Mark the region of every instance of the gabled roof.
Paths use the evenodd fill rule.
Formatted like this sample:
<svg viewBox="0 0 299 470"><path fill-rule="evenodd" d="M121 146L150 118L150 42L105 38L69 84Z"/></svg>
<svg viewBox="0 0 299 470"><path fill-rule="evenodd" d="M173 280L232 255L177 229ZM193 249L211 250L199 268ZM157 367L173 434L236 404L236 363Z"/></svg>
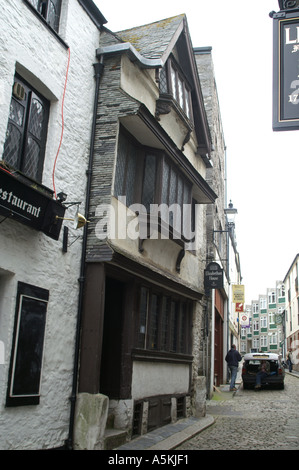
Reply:
<svg viewBox="0 0 299 470"><path fill-rule="evenodd" d="M183 29L183 22L186 17L184 14L179 15L149 24L132 28L127 30L117 32L116 35L122 42L130 42L140 54L149 59L161 59L164 63L167 59L169 54L173 48L175 43L175 38L180 35Z"/></svg>
<svg viewBox="0 0 299 470"><path fill-rule="evenodd" d="M96 52L97 57L100 58L105 55L126 53L134 63L136 61L141 68L159 68L163 67L176 45L179 63L192 87L192 96L195 126L199 146L198 150L206 163L209 164L209 157L211 150L211 137L201 89L199 77L188 27L186 15L181 14L176 16L145 25L136 27L115 33L108 31L113 37L113 44L104 41L102 47L98 48Z"/></svg>

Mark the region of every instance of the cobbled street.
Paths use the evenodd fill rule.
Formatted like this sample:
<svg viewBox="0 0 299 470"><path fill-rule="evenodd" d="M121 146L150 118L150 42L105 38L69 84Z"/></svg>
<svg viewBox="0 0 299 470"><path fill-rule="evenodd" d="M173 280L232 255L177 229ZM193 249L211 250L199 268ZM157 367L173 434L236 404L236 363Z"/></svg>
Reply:
<svg viewBox="0 0 299 470"><path fill-rule="evenodd" d="M215 423L207 429L178 447L176 450L299 450L299 378L286 373L284 390L266 389L259 391L251 390L244 390L241 384L238 391L234 394L225 391L216 395L216 399L208 401L207 413L215 418Z"/></svg>

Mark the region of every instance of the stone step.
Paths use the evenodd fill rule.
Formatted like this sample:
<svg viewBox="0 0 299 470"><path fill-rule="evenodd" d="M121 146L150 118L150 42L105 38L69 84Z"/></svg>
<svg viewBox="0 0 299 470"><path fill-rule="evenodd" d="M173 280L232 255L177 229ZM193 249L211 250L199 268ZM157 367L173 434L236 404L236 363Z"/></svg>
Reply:
<svg viewBox="0 0 299 470"><path fill-rule="evenodd" d="M105 430L104 439L104 450L111 450L116 448L126 443L127 439L127 432L123 430L115 429L107 429Z"/></svg>

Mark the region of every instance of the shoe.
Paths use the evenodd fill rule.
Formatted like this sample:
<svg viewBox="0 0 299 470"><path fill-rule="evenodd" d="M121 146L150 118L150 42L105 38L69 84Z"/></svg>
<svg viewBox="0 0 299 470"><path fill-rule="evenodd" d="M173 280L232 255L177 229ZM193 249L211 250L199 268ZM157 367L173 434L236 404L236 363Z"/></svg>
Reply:
<svg viewBox="0 0 299 470"><path fill-rule="evenodd" d="M231 390L229 391L236 391L238 390L234 387L229 389Z"/></svg>
<svg viewBox="0 0 299 470"><path fill-rule="evenodd" d="M257 385L254 387L256 390L261 388L261 385Z"/></svg>

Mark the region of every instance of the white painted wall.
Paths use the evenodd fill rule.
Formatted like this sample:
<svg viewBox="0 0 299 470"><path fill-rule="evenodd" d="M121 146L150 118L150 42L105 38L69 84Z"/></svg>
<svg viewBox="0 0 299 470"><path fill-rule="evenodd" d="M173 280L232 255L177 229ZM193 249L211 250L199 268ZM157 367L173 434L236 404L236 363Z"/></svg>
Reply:
<svg viewBox="0 0 299 470"><path fill-rule="evenodd" d="M70 405L69 398L71 392L75 331L77 317L78 281L80 266L82 237L71 246L66 254L62 253L62 230L58 242L42 234L11 220L6 220L1 225L0 236L0 340L4 346L5 356L4 364L0 364L0 449L33 449L50 448L63 445L68 433ZM14 74L16 70L51 102L43 180L43 184L52 189L52 170L61 135L61 106L68 61L68 51L30 10L22 0L8 0L1 3L0 28L1 71L0 76L0 159L3 151ZM63 1L61 17L61 36L70 48L70 62L64 107L64 133L55 173L56 193L63 191L68 194L68 201L82 201L80 212L84 213L87 163L88 159L94 94L94 71L92 65L95 60L95 51L99 42L99 31L76 0ZM40 405L5 408L5 401L14 322L17 286L18 280L50 291L45 336ZM70 227L70 236L83 234L72 230L72 222L64 221ZM76 206L66 211L66 217L74 217Z"/></svg>
<svg viewBox="0 0 299 470"><path fill-rule="evenodd" d="M189 390L190 370L189 366L185 364L175 364L143 362L135 361L133 365L132 392L132 397L136 400L157 395L174 395L182 393L188 393Z"/></svg>

